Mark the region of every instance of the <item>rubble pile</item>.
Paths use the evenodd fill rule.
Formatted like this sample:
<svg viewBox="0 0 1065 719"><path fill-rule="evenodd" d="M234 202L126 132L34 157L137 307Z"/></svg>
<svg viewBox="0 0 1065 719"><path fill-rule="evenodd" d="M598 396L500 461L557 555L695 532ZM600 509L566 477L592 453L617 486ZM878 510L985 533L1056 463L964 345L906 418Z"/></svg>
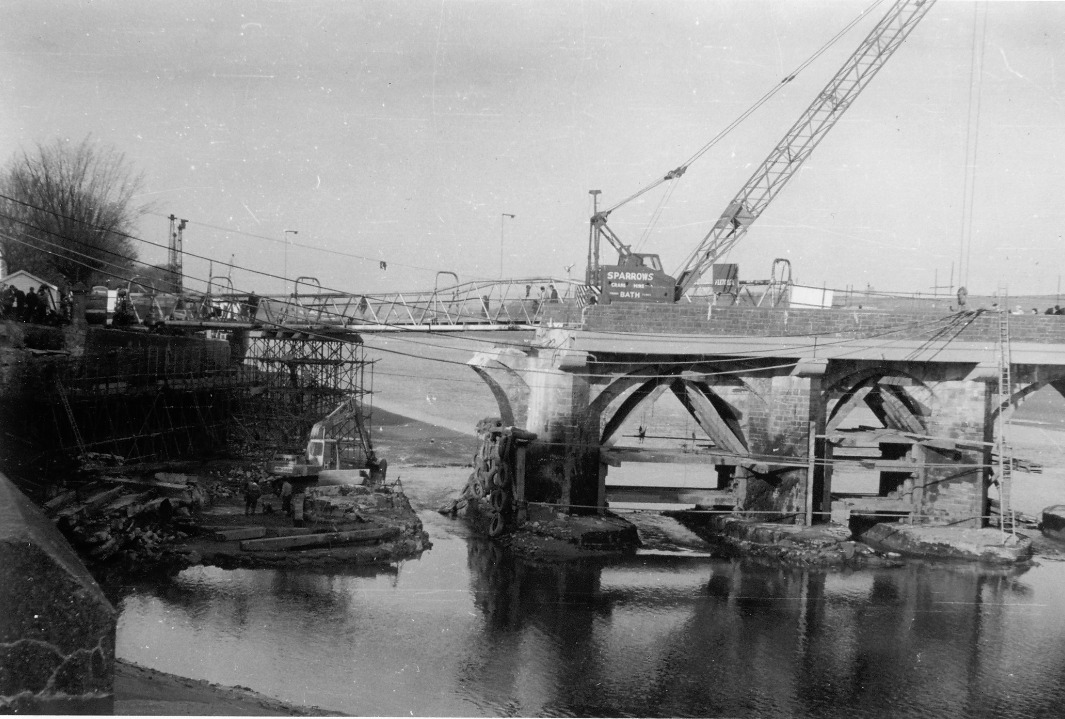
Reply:
<svg viewBox="0 0 1065 719"><path fill-rule="evenodd" d="M172 545L183 542L196 532L194 518L207 500L207 495L195 480L182 484L154 479L132 479L124 477L103 477L77 488L69 490L46 503L45 508L58 528L79 554L91 565L117 565L133 573L189 564L189 559L171 549Z"/></svg>

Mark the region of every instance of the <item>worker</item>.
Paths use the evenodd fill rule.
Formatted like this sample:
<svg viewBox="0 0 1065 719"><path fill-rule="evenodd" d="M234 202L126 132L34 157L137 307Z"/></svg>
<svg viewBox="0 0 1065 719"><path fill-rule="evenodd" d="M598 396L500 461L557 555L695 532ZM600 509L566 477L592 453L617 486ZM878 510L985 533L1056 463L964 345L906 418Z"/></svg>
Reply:
<svg viewBox="0 0 1065 719"><path fill-rule="evenodd" d="M550 298L550 302L555 303L560 301L558 291L552 283L549 287Z"/></svg>
<svg viewBox="0 0 1065 719"><path fill-rule="evenodd" d="M44 324L49 319L49 315L52 311L52 298L50 288L45 284L41 284L38 293L38 306L35 321L40 324Z"/></svg>
<svg viewBox="0 0 1065 719"><path fill-rule="evenodd" d="M298 527L302 527L304 524L304 502L305 496L302 491L294 494L292 499L293 521L293 526Z"/></svg>
<svg viewBox="0 0 1065 719"><path fill-rule="evenodd" d="M259 296L253 291L249 295L246 306L246 317L250 322L255 320L260 302Z"/></svg>
<svg viewBox="0 0 1065 719"><path fill-rule="evenodd" d="M73 304L73 294L69 288L60 292L60 311L61 321L64 323L70 323L72 318Z"/></svg>
<svg viewBox="0 0 1065 719"><path fill-rule="evenodd" d="M24 322L26 309L26 293L20 288L15 288L13 304L14 308L14 319Z"/></svg>
<svg viewBox="0 0 1065 719"><path fill-rule="evenodd" d="M646 435L645 427L641 425L638 428L638 439L641 444L643 443Z"/></svg>
<svg viewBox="0 0 1065 719"><path fill-rule="evenodd" d="M260 485L253 478L249 478L244 487L245 509L245 515L254 515L256 512L257 504L262 492Z"/></svg>
<svg viewBox="0 0 1065 719"><path fill-rule="evenodd" d="M287 479L285 479L282 485L280 495L282 504L281 506L282 512L288 516L292 516L293 511L292 502L293 488L291 482Z"/></svg>
<svg viewBox="0 0 1065 719"><path fill-rule="evenodd" d="M0 311L5 319L13 319L15 308L15 301L16 289L11 285L6 285L0 296Z"/></svg>
<svg viewBox="0 0 1065 719"><path fill-rule="evenodd" d="M525 287L525 298L528 299L530 298L531 288L532 286L528 283Z"/></svg>

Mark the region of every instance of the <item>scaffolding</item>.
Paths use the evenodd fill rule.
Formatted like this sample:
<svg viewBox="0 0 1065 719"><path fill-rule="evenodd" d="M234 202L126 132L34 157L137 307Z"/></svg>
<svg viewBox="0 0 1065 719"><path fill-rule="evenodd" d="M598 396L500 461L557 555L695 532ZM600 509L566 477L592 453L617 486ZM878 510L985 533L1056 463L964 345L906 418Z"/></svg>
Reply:
<svg viewBox="0 0 1065 719"><path fill-rule="evenodd" d="M117 348L78 357L54 355L21 363L1 401L5 460L26 472L44 469L65 457L96 453L127 461L156 461L167 460L221 448L226 441L230 414L238 405L247 385L246 371L230 362L226 343L169 343L162 341L155 345Z"/></svg>
<svg viewBox="0 0 1065 719"><path fill-rule="evenodd" d="M366 368L373 365L366 360L362 340L358 334L347 330L320 330L313 332L278 330L253 331L249 336L243 367L255 377L234 419L234 427L250 452L267 457L276 452L299 452L305 448L311 427L335 409L341 402L352 400L366 414L364 407L371 392L366 385Z"/></svg>

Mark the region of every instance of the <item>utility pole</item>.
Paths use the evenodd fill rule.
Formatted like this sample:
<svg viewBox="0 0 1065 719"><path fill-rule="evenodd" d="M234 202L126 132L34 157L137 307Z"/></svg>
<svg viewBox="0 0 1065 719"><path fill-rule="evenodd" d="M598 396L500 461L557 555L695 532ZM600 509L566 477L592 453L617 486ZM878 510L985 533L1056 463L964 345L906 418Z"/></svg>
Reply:
<svg viewBox="0 0 1065 719"><path fill-rule="evenodd" d="M168 268L170 275L171 290L176 294L181 294L183 290L183 230L187 225L187 219L179 219L172 213L168 218L170 222L169 234L170 238L168 256Z"/></svg>
<svg viewBox="0 0 1065 719"><path fill-rule="evenodd" d="M500 247L500 279L503 279L504 247L504 233L505 219L508 218L514 219L516 215L508 213L501 213L501 224Z"/></svg>
<svg viewBox="0 0 1065 719"><path fill-rule="evenodd" d="M599 226L596 221L596 217L598 214L598 195L601 194L601 190L590 190L589 193L593 199L593 210L592 221L590 225L589 250L586 266L586 285L594 287L597 283L597 278L599 265L600 239L600 234Z"/></svg>

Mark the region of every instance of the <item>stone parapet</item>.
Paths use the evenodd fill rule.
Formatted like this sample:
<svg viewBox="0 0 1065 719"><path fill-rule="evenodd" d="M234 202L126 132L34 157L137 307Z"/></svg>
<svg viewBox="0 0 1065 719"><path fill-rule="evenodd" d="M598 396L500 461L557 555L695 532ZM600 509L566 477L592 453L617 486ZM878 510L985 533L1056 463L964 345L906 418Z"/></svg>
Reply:
<svg viewBox="0 0 1065 719"><path fill-rule="evenodd" d="M0 474L0 616L0 713L67 714L111 714L114 706L113 688L116 612L84 566L50 522L7 478Z"/></svg>
<svg viewBox="0 0 1065 719"><path fill-rule="evenodd" d="M969 342L997 342L999 334L999 314L992 312L957 314L926 312L895 312L863 310L754 308L750 307L714 307L692 304L628 303L592 306L584 310L581 328L586 331L603 332L763 337L800 337L813 335L848 338L937 339L947 336L955 340ZM1012 341L1048 344L1065 343L1065 317L1042 315L1016 315L1009 318Z"/></svg>

